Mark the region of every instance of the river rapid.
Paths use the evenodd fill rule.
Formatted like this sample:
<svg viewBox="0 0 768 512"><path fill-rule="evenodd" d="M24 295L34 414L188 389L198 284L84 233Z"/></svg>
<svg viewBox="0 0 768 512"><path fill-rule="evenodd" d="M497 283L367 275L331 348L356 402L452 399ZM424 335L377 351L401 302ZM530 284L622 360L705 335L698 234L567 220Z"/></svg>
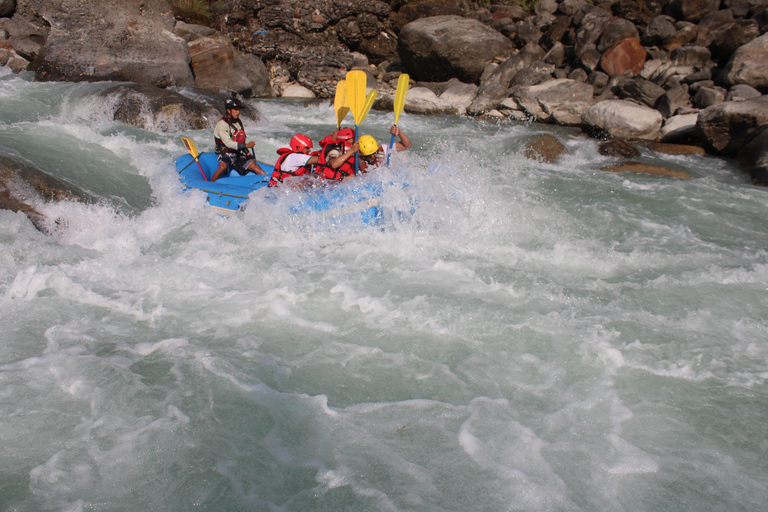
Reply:
<svg viewBox="0 0 768 512"><path fill-rule="evenodd" d="M701 156L664 156L644 150L640 160L690 172L691 180L599 171L615 160L599 156L596 141L554 127L456 117L401 115L400 125L415 144L410 152L395 155L392 165L359 178L388 184L388 173L404 178L409 187L385 186L380 201L385 215L379 226L289 213L303 193L284 187L271 202L255 193L244 213L227 219L213 213L200 193L183 194L172 163L184 150L179 136L190 136L202 152L212 150L211 131L161 133L112 122L112 108L98 93L106 84L38 83L0 69L0 154L43 170L97 197L96 204L61 202L38 207L51 219L51 235L41 234L23 214L0 210L0 511L150 511L755 511L768 507L768 330L768 195L727 160ZM336 126L331 103L253 101L262 118L245 126L259 158L272 163L293 133L306 132L316 142ZM523 143L538 133L555 133L572 153L551 165L523 158ZM372 111L360 130L386 141L393 113Z"/></svg>

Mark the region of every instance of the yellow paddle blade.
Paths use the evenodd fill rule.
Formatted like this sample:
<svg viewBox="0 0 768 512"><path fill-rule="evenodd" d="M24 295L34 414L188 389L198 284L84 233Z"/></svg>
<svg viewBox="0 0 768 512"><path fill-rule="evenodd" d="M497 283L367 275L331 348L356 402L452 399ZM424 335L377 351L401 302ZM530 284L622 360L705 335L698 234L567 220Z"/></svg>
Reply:
<svg viewBox="0 0 768 512"><path fill-rule="evenodd" d="M196 146L194 142L188 138L182 136L181 138L184 145L187 150L196 161L199 155Z"/></svg>
<svg viewBox="0 0 768 512"><path fill-rule="evenodd" d="M404 73L399 76L395 97L394 106L395 120L394 125L398 124L399 117L403 110L410 79L408 74Z"/></svg>
<svg viewBox="0 0 768 512"><path fill-rule="evenodd" d="M365 106L366 96L366 92L367 76L364 71L358 70L348 71L346 76L347 90L346 99L346 103L352 113L355 120L355 124L359 125L362 120L362 113Z"/></svg>
<svg viewBox="0 0 768 512"><path fill-rule="evenodd" d="M339 128L342 121L349 111L349 108L346 103L346 95L347 89L345 80L338 81L334 102L334 106L337 122L337 129Z"/></svg>
<svg viewBox="0 0 768 512"><path fill-rule="evenodd" d="M360 124L365 119L373 104L376 98L377 94L377 90L371 90L366 97L364 107L361 116L360 121L357 123Z"/></svg>

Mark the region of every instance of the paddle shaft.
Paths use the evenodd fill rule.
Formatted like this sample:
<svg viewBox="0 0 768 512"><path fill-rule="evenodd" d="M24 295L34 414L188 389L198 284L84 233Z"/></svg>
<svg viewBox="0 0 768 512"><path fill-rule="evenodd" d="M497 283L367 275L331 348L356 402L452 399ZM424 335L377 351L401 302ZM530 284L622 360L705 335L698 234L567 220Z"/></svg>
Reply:
<svg viewBox="0 0 768 512"><path fill-rule="evenodd" d="M193 159L181 169L177 172L181 173L182 172L194 162L194 159Z"/></svg>
<svg viewBox="0 0 768 512"><path fill-rule="evenodd" d="M389 147L389 151L387 153L387 160L386 165L389 166L392 153L395 146L395 136L396 135L392 134Z"/></svg>
<svg viewBox="0 0 768 512"><path fill-rule="evenodd" d="M194 158L197 163L203 177L205 181L209 181L200 163L198 158L196 157Z"/></svg>

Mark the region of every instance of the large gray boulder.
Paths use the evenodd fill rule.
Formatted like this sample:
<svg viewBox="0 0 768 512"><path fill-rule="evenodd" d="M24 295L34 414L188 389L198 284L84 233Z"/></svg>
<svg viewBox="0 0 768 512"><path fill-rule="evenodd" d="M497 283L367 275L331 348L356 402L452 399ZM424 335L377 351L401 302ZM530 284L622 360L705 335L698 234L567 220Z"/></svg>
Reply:
<svg viewBox="0 0 768 512"><path fill-rule="evenodd" d="M582 120L588 130L600 132L616 138L629 139L656 140L658 136L663 122L663 117L658 111L626 100L606 100L591 106L582 116Z"/></svg>
<svg viewBox="0 0 768 512"><path fill-rule="evenodd" d="M757 130L768 124L768 95L757 98L743 101L730 101L717 104L707 108L699 113L697 123L697 128L703 135L707 143L717 150L727 155L734 155L756 134Z"/></svg>
<svg viewBox="0 0 768 512"><path fill-rule="evenodd" d="M726 81L731 85L742 84L749 85L764 93L768 92L768 34L765 34L738 48L733 55L727 65L724 73Z"/></svg>
<svg viewBox="0 0 768 512"><path fill-rule="evenodd" d="M435 92L425 87L413 87L408 92L404 108L405 112L416 114L438 114L442 113L449 108L447 104L440 99Z"/></svg>
<svg viewBox="0 0 768 512"><path fill-rule="evenodd" d="M486 65L498 58L506 59L513 53L513 44L509 38L476 20L455 16L436 16L417 20L407 24L399 34L398 53L409 72L416 80L444 81L454 77L468 83L474 83L479 79Z"/></svg>
<svg viewBox="0 0 768 512"><path fill-rule="evenodd" d="M175 86L191 86L194 82L190 68L186 41L173 34L174 19L170 5L164 0L104 0L97 2L83 2L79 0L18 0L15 16L30 20L42 20L51 27L37 63L36 78L43 79L78 81L86 80L93 81L108 80L129 81L162 87Z"/></svg>
<svg viewBox="0 0 768 512"><path fill-rule="evenodd" d="M512 95L521 107L530 115L543 122L552 122L563 125L580 125L582 120L582 114L588 110L593 102L593 89L591 85L571 79L556 79L537 85L514 88Z"/></svg>

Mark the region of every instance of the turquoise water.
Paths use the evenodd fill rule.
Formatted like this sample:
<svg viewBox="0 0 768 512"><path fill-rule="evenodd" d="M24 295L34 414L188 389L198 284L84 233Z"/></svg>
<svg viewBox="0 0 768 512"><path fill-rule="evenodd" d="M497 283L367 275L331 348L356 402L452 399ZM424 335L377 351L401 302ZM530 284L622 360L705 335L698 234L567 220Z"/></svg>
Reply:
<svg viewBox="0 0 768 512"><path fill-rule="evenodd" d="M61 203L38 206L51 218L53 235L43 235L22 215L0 210L0 511L272 510L277 511L683 511L763 510L767 503L768 344L764 319L768 313L768 197L728 161L707 157L667 157L644 151L642 160L690 172L690 181L598 171L613 160L598 156L596 142L559 128L443 116L401 116L400 125L414 141L413 149L364 179L386 181L387 172L406 177L408 190L388 186L380 199L387 218L378 228L285 214L302 193L285 189L270 203L255 198L243 215L227 219L211 213L200 194L182 195L172 162L184 151L179 136L190 136L201 150L212 149L208 131L157 133L113 123L109 105L96 95L105 84L34 83L7 73L0 77L0 153L46 171L99 197L98 204ZM332 105L254 101L262 119L245 125L259 157L270 162L297 130L319 140L336 126ZM556 133L572 153L552 165L523 159L520 148L532 135ZM361 130L385 140L393 114L373 110ZM395 214L415 203L412 216Z"/></svg>

